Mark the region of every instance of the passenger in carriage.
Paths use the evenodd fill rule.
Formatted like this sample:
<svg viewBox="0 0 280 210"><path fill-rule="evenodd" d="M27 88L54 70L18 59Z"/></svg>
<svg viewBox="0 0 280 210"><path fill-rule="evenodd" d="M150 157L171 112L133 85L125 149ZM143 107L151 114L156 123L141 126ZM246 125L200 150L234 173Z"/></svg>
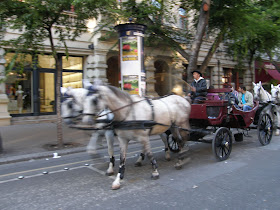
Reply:
<svg viewBox="0 0 280 210"><path fill-rule="evenodd" d="M246 87L244 85L243 87L239 87L238 92L239 90L239 97L238 95L239 104L238 104L243 110L244 111L248 111L252 109L254 105L253 101L253 97L252 93L251 93L248 91L246 91Z"/></svg>
<svg viewBox="0 0 280 210"><path fill-rule="evenodd" d="M230 88L230 92L226 93L226 100L229 100L229 103L233 105L237 108L239 108L238 104L239 104L238 96L238 92L236 91L235 90L233 86L229 85L227 86L226 87L226 88ZM237 96L236 94L235 92L237 92Z"/></svg>
<svg viewBox="0 0 280 210"><path fill-rule="evenodd" d="M193 104L199 104L201 101L206 100L207 90L207 85L206 80L202 77L202 73L200 71L196 70L192 72L194 80L191 84L191 91L188 95L191 97Z"/></svg>

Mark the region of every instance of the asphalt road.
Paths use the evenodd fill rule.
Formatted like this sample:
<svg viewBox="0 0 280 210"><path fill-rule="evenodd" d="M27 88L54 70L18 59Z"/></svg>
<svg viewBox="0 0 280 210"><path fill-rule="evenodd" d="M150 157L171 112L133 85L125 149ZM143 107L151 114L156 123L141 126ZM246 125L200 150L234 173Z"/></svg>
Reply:
<svg viewBox="0 0 280 210"><path fill-rule="evenodd" d="M133 167L141 148L139 144L129 144L129 152L126 167L126 172L121 189L115 191L110 189L114 177L107 177L105 173L108 163L108 157L105 149L100 150L100 154L92 159L84 152L67 155L57 158L43 159L0 165L0 209L30 209L150 209L254 209L279 209L280 203L279 199L280 191L280 166L279 162L280 156L280 137L274 137L269 145L261 146L256 136L256 130L249 133L251 137L245 137L243 142L234 143L230 158L222 162L217 162L211 150L211 144L191 142L189 154L192 161L184 166L181 170L175 170L174 166L177 154L172 154L172 161L164 161L163 145L161 141L152 141L152 147L159 165L160 179L151 181L151 166L147 159L142 167ZM117 147L115 154L119 154ZM114 170L117 174L117 165Z"/></svg>

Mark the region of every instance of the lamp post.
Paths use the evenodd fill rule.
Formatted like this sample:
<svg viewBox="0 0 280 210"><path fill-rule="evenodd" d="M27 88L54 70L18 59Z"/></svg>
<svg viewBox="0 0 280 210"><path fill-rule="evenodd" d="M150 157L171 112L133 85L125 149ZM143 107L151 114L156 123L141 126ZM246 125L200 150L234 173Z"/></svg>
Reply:
<svg viewBox="0 0 280 210"><path fill-rule="evenodd" d="M219 48L217 48L216 53L217 62L218 66L218 88L220 88L220 79L221 81L220 74L220 59L222 55L222 50Z"/></svg>

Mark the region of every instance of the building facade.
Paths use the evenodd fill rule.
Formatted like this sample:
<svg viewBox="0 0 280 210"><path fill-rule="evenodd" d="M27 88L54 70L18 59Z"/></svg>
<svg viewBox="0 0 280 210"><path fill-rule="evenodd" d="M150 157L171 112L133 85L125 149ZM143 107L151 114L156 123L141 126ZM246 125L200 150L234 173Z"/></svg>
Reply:
<svg viewBox="0 0 280 210"><path fill-rule="evenodd" d="M19 56L23 61L24 68L17 69L17 65L7 75L5 82L1 87L2 91L0 97L0 108L5 110L0 111L0 117L4 119L2 125L7 125L11 123L11 119L22 116L31 116L56 115L56 96L55 87L57 75L54 58L50 55L51 53L48 43L46 41L46 45L47 52L43 55L24 54ZM65 53L65 49L61 48L59 52L59 59L63 69L62 76L62 86L67 87L78 88L82 87L82 79L88 79L92 82L96 77L111 85L119 87L120 81L119 51L116 45L118 41L117 35L113 38L103 40L102 36L106 33L106 29L99 31L93 38L90 31L84 34L75 41L69 41L68 46L69 56L67 60ZM162 96L171 93L172 88L181 80L187 81L192 80L186 71L188 61L167 48L163 45L156 48L144 47L144 65L146 73L146 96ZM236 89L241 85L245 85L250 90L255 77L255 72L248 69L240 72L234 70L235 62L224 54L219 56L214 55L209 64L204 76L207 80L209 86L212 85L216 88L222 87L226 84L230 84L234 85ZM1 47L0 50L0 66L1 74L3 77L5 69L14 56L13 50ZM213 40L205 38L199 54L198 63L198 67L201 65L207 53L211 46ZM7 40L14 36L14 31L8 30L4 35L4 39ZM98 26L96 23L90 26L93 30ZM182 14L178 12L179 18L184 18ZM178 23L185 25L184 19Z"/></svg>

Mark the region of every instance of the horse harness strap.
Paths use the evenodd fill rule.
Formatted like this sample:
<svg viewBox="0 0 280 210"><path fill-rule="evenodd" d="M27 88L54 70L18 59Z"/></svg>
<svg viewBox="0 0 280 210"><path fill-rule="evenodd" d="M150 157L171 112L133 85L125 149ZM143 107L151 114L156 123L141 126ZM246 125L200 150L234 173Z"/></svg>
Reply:
<svg viewBox="0 0 280 210"><path fill-rule="evenodd" d="M107 113L102 115L98 115L97 117L102 117L111 113L113 113L122 109L128 107L132 105L143 101L147 99L141 99L143 100L136 101L126 105L118 108Z"/></svg>
<svg viewBox="0 0 280 210"><path fill-rule="evenodd" d="M149 100L146 96L146 100L151 107L152 113L152 121L156 120L155 119L154 105L153 104L150 99ZM151 127L149 134L150 136L153 128L154 127Z"/></svg>

